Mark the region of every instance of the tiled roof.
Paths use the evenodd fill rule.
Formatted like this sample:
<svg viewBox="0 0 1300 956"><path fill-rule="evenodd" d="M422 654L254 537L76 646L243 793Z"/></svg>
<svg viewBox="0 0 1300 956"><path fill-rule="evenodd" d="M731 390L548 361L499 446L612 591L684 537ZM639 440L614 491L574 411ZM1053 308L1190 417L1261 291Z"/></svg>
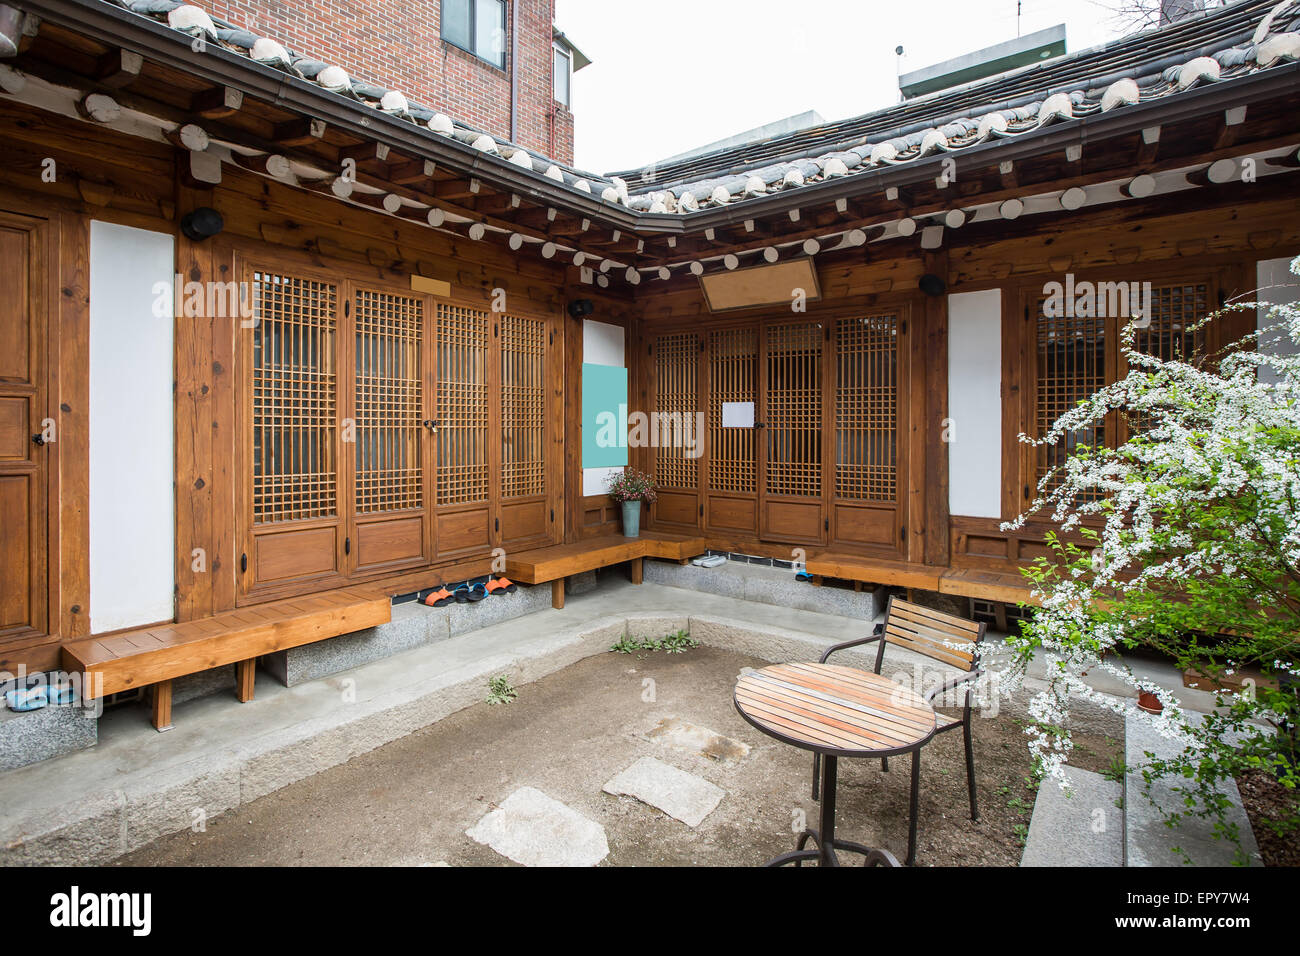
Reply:
<svg viewBox="0 0 1300 956"><path fill-rule="evenodd" d="M614 204L649 213L682 213L739 202L781 190L909 162L940 153L955 153L989 141L1010 140L1046 126L1170 97L1205 84L1224 82L1300 58L1300 0L1242 0L1204 15L953 90L937 93L849 120L731 148L661 168L608 177L590 175L494 137L410 101L402 92L353 80L342 68L290 51L278 41L212 19L202 8L172 0L113 0L122 7L265 64L305 78L326 89L513 163ZM638 192L630 195L629 178Z"/></svg>

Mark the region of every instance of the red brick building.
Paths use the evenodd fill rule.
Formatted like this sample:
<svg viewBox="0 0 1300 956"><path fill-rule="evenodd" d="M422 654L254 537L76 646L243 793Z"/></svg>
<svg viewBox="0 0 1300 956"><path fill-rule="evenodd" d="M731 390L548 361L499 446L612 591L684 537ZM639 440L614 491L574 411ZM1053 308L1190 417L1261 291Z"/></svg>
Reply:
<svg viewBox="0 0 1300 956"><path fill-rule="evenodd" d="M570 109L566 71L588 63L554 28L555 0L318 0L213 0L204 6L214 17L253 32L277 37L287 46L344 68L355 79L399 89L414 101L446 113L485 132L571 165L574 151L574 118Z"/></svg>

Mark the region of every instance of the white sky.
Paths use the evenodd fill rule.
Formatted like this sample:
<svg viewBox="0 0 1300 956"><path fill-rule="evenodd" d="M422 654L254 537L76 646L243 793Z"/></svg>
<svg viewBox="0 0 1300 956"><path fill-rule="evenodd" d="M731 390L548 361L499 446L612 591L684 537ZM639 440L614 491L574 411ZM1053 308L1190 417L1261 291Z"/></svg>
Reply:
<svg viewBox="0 0 1300 956"><path fill-rule="evenodd" d="M829 121L851 117L897 101L897 45L904 45L903 73L1016 37L1016 0L641 0L557 0L556 25L594 61L575 76L573 102L576 119L576 165L600 173L637 167L791 115L814 109ZM1070 53L1101 43L1121 33L1110 11L1116 0L1024 0L1020 31L1027 33L1065 22Z"/></svg>

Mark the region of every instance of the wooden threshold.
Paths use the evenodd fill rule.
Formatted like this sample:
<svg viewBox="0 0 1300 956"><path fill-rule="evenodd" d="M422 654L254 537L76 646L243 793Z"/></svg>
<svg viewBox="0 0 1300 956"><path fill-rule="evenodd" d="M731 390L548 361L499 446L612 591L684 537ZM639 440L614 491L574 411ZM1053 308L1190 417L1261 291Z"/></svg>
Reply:
<svg viewBox="0 0 1300 956"><path fill-rule="evenodd" d="M386 594L360 587L335 590L227 612L199 620L116 633L65 644L62 649L64 668L84 673L84 695L89 699L162 682L223 665L239 664L237 693L242 701L253 698L253 662L257 657L390 622L392 604ZM155 716L167 721L168 687L156 693Z"/></svg>

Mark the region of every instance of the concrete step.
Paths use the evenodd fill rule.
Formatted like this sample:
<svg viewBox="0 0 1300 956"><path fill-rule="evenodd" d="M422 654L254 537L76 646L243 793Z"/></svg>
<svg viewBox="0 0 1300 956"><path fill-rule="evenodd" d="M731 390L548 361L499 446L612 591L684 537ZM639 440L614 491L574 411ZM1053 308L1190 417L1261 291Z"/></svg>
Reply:
<svg viewBox="0 0 1300 956"><path fill-rule="evenodd" d="M1067 766L1065 772L1069 790L1064 790L1054 781L1046 781L1040 786L1032 814L1021 866L1070 866L1115 867L1124 866L1124 785L1091 771Z"/></svg>
<svg viewBox="0 0 1300 956"><path fill-rule="evenodd" d="M885 589L856 591L838 587L817 587L810 582L796 579L795 571L736 561L710 568L659 561L646 561L645 581L729 597L767 605L834 615L870 622L883 613L885 605Z"/></svg>
<svg viewBox="0 0 1300 956"><path fill-rule="evenodd" d="M1129 771L1125 778L1126 838L1125 856L1128 866L1165 866L1188 865L1206 867L1234 865L1243 853L1247 865L1262 865L1256 841L1235 782L1230 780L1220 787L1231 803L1226 821L1237 826L1241 839L1240 851L1232 841L1215 837L1212 820L1186 816L1175 828L1168 827L1161 810L1183 809L1183 795L1175 791L1176 781L1156 780L1149 795L1145 793L1141 767L1149 763L1148 752L1165 760L1181 752L1181 745L1162 737L1141 717L1130 715L1125 720L1125 761Z"/></svg>

